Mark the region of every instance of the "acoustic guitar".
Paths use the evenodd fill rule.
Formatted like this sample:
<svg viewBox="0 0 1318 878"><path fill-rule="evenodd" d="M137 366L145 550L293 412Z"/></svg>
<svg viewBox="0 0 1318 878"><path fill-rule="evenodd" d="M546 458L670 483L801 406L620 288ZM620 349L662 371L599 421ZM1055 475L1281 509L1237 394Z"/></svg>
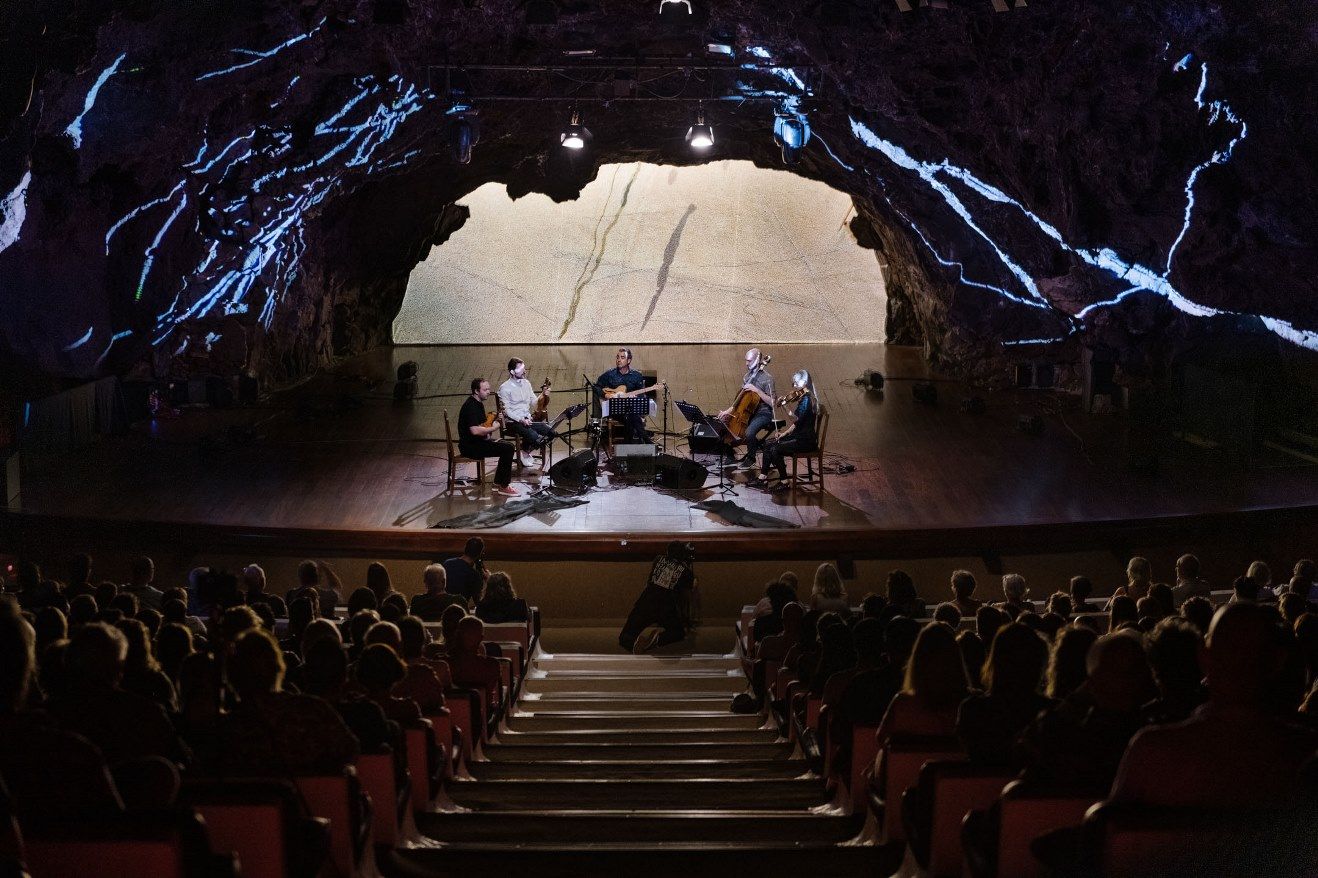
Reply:
<svg viewBox="0 0 1318 878"><path fill-rule="evenodd" d="M656 391L662 388L666 388L666 382L658 382L654 385L649 387L642 388L632 391L628 391L625 386L619 386L615 388L603 388L601 392L604 399L623 398L629 398Z"/></svg>

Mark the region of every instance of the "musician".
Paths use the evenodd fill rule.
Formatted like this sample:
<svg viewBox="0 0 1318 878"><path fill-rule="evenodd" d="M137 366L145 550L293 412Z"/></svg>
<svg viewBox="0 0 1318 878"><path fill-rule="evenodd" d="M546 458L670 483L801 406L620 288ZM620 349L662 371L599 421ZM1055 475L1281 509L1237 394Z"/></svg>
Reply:
<svg viewBox="0 0 1318 878"><path fill-rule="evenodd" d="M785 458L788 454L813 450L817 447L816 423L818 411L818 398L809 372L803 369L793 373L792 380L794 392L801 392L788 416L788 425L765 445L762 464L760 469L766 485L771 477L771 471L776 468L778 481L771 489L782 490L788 487Z"/></svg>
<svg viewBox="0 0 1318 878"><path fill-rule="evenodd" d="M471 393L461 407L458 419L459 449L463 456L475 459L498 457L498 463L494 479L495 493L511 497L519 496L518 492L510 486L512 459L516 449L510 443L493 441L490 436L500 429L497 423L489 427L485 426L486 415L484 403L491 393L489 382L481 377L471 381Z"/></svg>
<svg viewBox="0 0 1318 878"><path fill-rule="evenodd" d="M743 390L754 392L760 397L760 402L747 426L745 435L746 449L745 453L737 462L740 469L748 469L754 466L757 453L760 447L759 432L771 430L773 423L774 381L767 368L762 367L761 351L757 347L747 351L745 358L747 371L743 378ZM718 414L720 418L726 420L733 412L731 407Z"/></svg>
<svg viewBox="0 0 1318 878"><path fill-rule="evenodd" d="M632 351L625 347L619 347L615 355L615 367L600 375L597 381L597 395L605 388L613 389L622 386L629 392L639 390L645 387L644 377L639 373L631 369ZM638 443L652 443L652 436L645 428L645 418L638 414L610 418L626 425L629 440Z"/></svg>
<svg viewBox="0 0 1318 878"><path fill-rule="evenodd" d="M498 396L503 405L506 427L521 440L522 466L529 466L532 462L527 454L528 449L538 448L551 439L554 432L548 423L532 421L532 407L536 404L537 394L526 376L527 370L524 361L518 358L511 358L508 364L509 378L499 387ZM544 392L546 396L550 393L547 387Z"/></svg>

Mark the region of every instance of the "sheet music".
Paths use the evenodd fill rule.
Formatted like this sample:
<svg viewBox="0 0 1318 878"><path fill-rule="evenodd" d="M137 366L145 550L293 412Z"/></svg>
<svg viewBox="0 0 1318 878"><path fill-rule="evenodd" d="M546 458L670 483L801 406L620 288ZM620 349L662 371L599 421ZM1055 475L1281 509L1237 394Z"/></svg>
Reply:
<svg viewBox="0 0 1318 878"><path fill-rule="evenodd" d="M601 402L601 413L602 417L610 417L610 404L611 400L604 398ZM657 404L655 399L651 398L649 401L649 417L655 417L657 412Z"/></svg>

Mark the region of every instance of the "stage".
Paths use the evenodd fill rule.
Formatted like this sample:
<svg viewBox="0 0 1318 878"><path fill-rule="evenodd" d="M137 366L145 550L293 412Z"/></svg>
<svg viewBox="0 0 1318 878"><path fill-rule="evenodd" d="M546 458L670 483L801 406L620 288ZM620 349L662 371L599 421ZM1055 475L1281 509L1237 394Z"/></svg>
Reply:
<svg viewBox="0 0 1318 878"><path fill-rule="evenodd" d="M1262 534L1311 523L1318 498L1318 468L1280 460L1233 469L1168 458L1155 478L1140 477L1123 466L1124 423L1120 415L1088 416L1046 394L1018 390L986 394L987 411L976 415L960 410L968 388L928 372L921 350L873 344L765 345L781 393L797 368L809 368L830 418L824 491L815 485L775 494L744 485L747 473L733 473L734 502L796 526L778 531L736 527L691 505L717 495L715 472L703 490L674 491L634 486L589 491L584 505L547 516L531 516L481 534L507 558L638 560L677 534L697 541L705 558L837 557L899 558L1074 549L1194 536ZM164 539L233 550L427 559L461 545L468 532L430 529L435 523L504 502L488 490L445 492L444 410L454 422L471 378L485 375L497 388L510 355L526 359L530 382L554 381L551 416L583 398L582 372L594 378L612 365L613 345L404 347L373 351L243 409L185 409L179 418L149 422L70 454L25 454L21 511L8 513L10 538L48 543L71 531L87 540L143 545ZM741 384L743 345L636 346L633 367L667 381L670 400L689 400L712 412L730 404ZM395 367L408 359L419 362L418 400L396 404L391 397ZM883 394L862 390L852 380L868 367L888 377ZM910 391L914 380L934 380L939 396L936 406L915 402ZM513 478L525 494L550 483L534 468ZM1041 414L1044 435L1027 436L1016 429L1021 414ZM687 423L671 408L669 430L683 432ZM685 439L669 438L668 452L686 455Z"/></svg>

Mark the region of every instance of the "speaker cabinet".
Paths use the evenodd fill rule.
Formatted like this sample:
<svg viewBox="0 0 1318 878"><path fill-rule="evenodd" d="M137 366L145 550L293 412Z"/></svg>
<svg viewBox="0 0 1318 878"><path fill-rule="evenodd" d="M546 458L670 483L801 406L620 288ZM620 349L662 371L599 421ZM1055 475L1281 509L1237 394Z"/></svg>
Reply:
<svg viewBox="0 0 1318 878"><path fill-rule="evenodd" d="M624 481L653 483L655 475L655 446L651 444L621 444L615 446L611 462L611 471Z"/></svg>
<svg viewBox="0 0 1318 878"><path fill-rule="evenodd" d="M707 468L695 461L669 454L661 454L655 459L656 483L663 487L682 490L698 489L704 487L709 475Z"/></svg>
<svg viewBox="0 0 1318 878"><path fill-rule="evenodd" d="M555 463L549 470L549 477L555 487L580 490L596 483L596 462L595 453L590 450L582 450Z"/></svg>

